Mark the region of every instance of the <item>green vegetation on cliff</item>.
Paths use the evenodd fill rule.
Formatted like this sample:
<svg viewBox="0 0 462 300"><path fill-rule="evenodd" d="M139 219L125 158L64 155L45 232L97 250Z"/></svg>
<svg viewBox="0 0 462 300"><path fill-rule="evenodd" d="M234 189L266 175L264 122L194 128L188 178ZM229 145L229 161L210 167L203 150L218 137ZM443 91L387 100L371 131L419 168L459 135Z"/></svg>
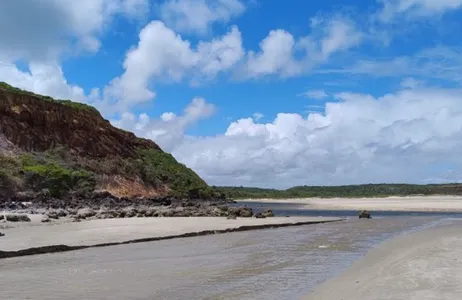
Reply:
<svg viewBox="0 0 462 300"><path fill-rule="evenodd" d="M128 179L140 180L145 186L160 190L168 187L170 195L180 198L205 199L219 196L219 192L214 192L194 171L179 163L170 154L156 150L139 150L139 157L126 159L116 158L95 160L72 157L61 148L42 152L23 153L18 156L7 156L0 153L0 190L7 195L19 190L26 190L38 192L45 189L49 191L50 195L56 197L64 196L71 191L83 195L92 192L97 186L98 177L105 175L110 176L116 174Z"/></svg>
<svg viewBox="0 0 462 300"><path fill-rule="evenodd" d="M378 197L399 196L422 195L462 195L462 184L435 184L425 185L403 184L367 184L363 185L327 186L298 186L283 190L246 187L218 187L228 198L235 199L247 199L270 198L276 199L293 198L304 198L319 197L323 198L342 197Z"/></svg>
<svg viewBox="0 0 462 300"><path fill-rule="evenodd" d="M42 95L36 94L32 92L20 89L12 86L4 82L0 82L0 89L2 89L19 94L32 96L37 97L45 101L58 103L67 106L71 107L75 109L80 109L84 110L100 115L99 111L95 108L89 105L68 100L55 99L51 97Z"/></svg>
<svg viewBox="0 0 462 300"><path fill-rule="evenodd" d="M96 183L93 173L74 167L69 167L60 162L46 158L40 154L24 153L17 157L4 155L0 154L0 183L0 190L7 190L11 193L18 189L28 190L37 192L45 189L49 191L51 196L58 197L62 196L71 191L75 191L88 193L94 190Z"/></svg>
<svg viewBox="0 0 462 300"><path fill-rule="evenodd" d="M183 198L207 198L212 196L212 190L195 172L188 168L183 164L178 163L172 155L164 152L153 150L140 150L139 152L142 163L138 165L139 171L144 181L150 184L157 185L160 183L167 183L171 188L175 196Z"/></svg>

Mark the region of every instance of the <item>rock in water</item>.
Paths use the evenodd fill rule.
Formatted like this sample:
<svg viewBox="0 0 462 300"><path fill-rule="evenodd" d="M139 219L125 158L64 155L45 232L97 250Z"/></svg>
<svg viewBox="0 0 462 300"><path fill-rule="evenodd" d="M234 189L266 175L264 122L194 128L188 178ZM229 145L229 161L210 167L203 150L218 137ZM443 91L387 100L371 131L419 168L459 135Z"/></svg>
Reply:
<svg viewBox="0 0 462 300"><path fill-rule="evenodd" d="M369 212L365 210L361 211L359 214L359 218L361 219L365 218L366 219L370 219L372 218Z"/></svg>
<svg viewBox="0 0 462 300"><path fill-rule="evenodd" d="M255 216L255 218L259 219L266 218L266 216L262 213L257 213Z"/></svg>
<svg viewBox="0 0 462 300"><path fill-rule="evenodd" d="M1 232L0 233L0 237L5 236L5 234Z"/></svg>
<svg viewBox="0 0 462 300"><path fill-rule="evenodd" d="M264 210L261 214L266 217L274 217L274 214L272 210L271 209L268 209Z"/></svg>

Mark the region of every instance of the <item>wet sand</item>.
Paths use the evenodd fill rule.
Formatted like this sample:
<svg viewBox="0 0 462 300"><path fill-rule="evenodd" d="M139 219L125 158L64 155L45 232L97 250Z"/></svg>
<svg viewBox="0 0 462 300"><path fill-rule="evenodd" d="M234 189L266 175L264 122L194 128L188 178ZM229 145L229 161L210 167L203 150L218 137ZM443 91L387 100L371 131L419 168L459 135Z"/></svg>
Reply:
<svg viewBox="0 0 462 300"><path fill-rule="evenodd" d="M179 236L190 233L209 231L221 231L229 229L236 230L246 230L257 229L267 225L275 226L298 225L321 222L338 221L342 219L323 217L276 217L263 219L249 218L239 218L235 220L229 220L225 218L213 217L198 217L150 218L108 219L84 221L75 223L62 221L57 223L45 224L39 222L40 217L31 215L32 223L0 223L0 231L4 232L5 236L0 238L0 251L16 251L36 247L41 247L53 245L82 246L88 246L109 243L116 243L139 239L169 237Z"/></svg>
<svg viewBox="0 0 462 300"><path fill-rule="evenodd" d="M410 299L427 300L445 300L462 299L462 233L459 225L426 230L408 235L400 236L385 243L373 250L338 277L325 283L303 299L310 300L354 300L358 299L369 300L381 299L406 300Z"/></svg>
<svg viewBox="0 0 462 300"><path fill-rule="evenodd" d="M127 245L90 249L61 253L12 258L0 260L0 282L1 298L14 300L19 299L139 299L169 299L221 299L258 300L299 299L320 283L343 271L354 261L383 240L407 231L438 224L441 218L417 217L387 218L368 220L354 219L342 222L241 232Z"/></svg>
<svg viewBox="0 0 462 300"><path fill-rule="evenodd" d="M426 212L462 212L462 196L410 196L408 197L365 198L314 198L292 199L269 199L247 200L242 200L243 202L252 201L263 204L280 203L289 203L299 205L299 209L316 210L358 210L381 211L403 211Z"/></svg>

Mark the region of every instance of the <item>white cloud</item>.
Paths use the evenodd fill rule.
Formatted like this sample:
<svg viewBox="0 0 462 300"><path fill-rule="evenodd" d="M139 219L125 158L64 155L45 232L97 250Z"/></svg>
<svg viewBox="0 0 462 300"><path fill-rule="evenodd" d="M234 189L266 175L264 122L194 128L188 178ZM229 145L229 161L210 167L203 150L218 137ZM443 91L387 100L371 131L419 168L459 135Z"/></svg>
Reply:
<svg viewBox="0 0 462 300"><path fill-rule="evenodd" d="M107 90L107 94L128 102L141 102L150 100L155 97L155 93L150 89L151 80L181 82L186 75L195 80L205 80L213 78L221 72L229 70L245 55L242 46L241 34L238 28L233 26L228 33L220 38L214 39L208 42L199 42L196 48L192 48L191 43L180 36L159 21L153 21L141 30L137 47L133 48L127 53L124 63L125 72L113 81Z"/></svg>
<svg viewBox="0 0 462 300"><path fill-rule="evenodd" d="M80 50L95 52L100 48L99 36L115 15L124 15L131 18L139 16L147 12L149 5L148 0L81 0L77 1L71 0L17 0L13 1L0 1L0 35L2 39L2 45L0 49L0 60L12 61L22 59L36 61L55 60L63 51L72 52L73 45Z"/></svg>
<svg viewBox="0 0 462 300"><path fill-rule="evenodd" d="M413 56L400 56L387 59L379 59L361 60L357 61L351 66L346 66L342 69L320 70L316 72L320 73L336 73L361 74L379 77L401 77L406 76L410 77L414 76L427 78L442 79L452 82L462 82L462 49L458 48L452 48L440 46L435 48L421 50Z"/></svg>
<svg viewBox="0 0 462 300"><path fill-rule="evenodd" d="M284 30L272 30L266 38L261 41L260 46L261 51L257 53L250 51L248 55L247 69L246 72L250 77L257 77L269 74L279 74L284 77L298 74L303 70L303 66L294 58L296 42L292 34Z"/></svg>
<svg viewBox="0 0 462 300"><path fill-rule="evenodd" d="M194 98L184 111L182 116L178 116L172 112L163 113L159 119L152 119L145 113L136 116L132 113L124 113L119 120L113 120L111 123L115 126L132 131L140 136L154 140L163 150L169 152L177 145L183 143L186 138L185 131L191 126L195 124L199 121L208 117L214 114L216 109L214 105L207 102L202 98Z"/></svg>
<svg viewBox="0 0 462 300"><path fill-rule="evenodd" d="M309 90L311 91L307 91L300 94L302 96L313 99L318 100L324 99L328 97L329 95L323 90Z"/></svg>
<svg viewBox="0 0 462 300"><path fill-rule="evenodd" d="M92 97L86 96L84 90L78 86L69 84L63 74L61 67L56 63L49 64L35 63L31 63L29 66L29 72L24 72L20 70L13 64L0 62L0 81L4 81L14 86L40 94L48 95L60 99L71 99L82 102L95 96L94 93Z"/></svg>
<svg viewBox="0 0 462 300"><path fill-rule="evenodd" d="M258 121L264 117L264 114L257 112L252 115L252 116L255 121Z"/></svg>
<svg viewBox="0 0 462 300"><path fill-rule="evenodd" d="M277 75L281 77L287 77L296 76L306 72L312 68L327 61L335 53L349 49L359 44L363 35L356 28L352 22L341 18L323 19L318 19L312 22L312 34L304 37L297 39L290 33L281 29L270 31L267 37L260 42L260 52L249 51L247 61L243 70L239 70L240 72L239 76L249 78L257 78L269 75Z"/></svg>
<svg viewBox="0 0 462 300"><path fill-rule="evenodd" d="M213 23L226 23L231 20L231 19L240 15L246 10L245 6L240 0L169 0L160 5L160 17L167 25L180 32L191 33L205 34L209 31L210 27Z"/></svg>
<svg viewBox="0 0 462 300"><path fill-rule="evenodd" d="M281 113L270 123L261 123L251 118L238 120L230 124L224 134L212 137L192 137L184 135L185 129L175 130L177 117L151 125L137 132L167 145L177 159L193 168L211 184L224 185L248 185L285 187L302 184L324 185L329 184L349 184L377 182L427 182L437 178L444 181L462 181L462 172L448 172L440 166L453 166L455 171L462 168L462 91L424 88L406 89L377 98L370 95L347 93L340 93L335 96L342 101L326 103L325 113L314 113L304 116L294 113ZM158 138L165 132L173 132L168 141ZM127 124L137 123L130 119ZM210 114L195 114L203 117Z"/></svg>
<svg viewBox="0 0 462 300"><path fill-rule="evenodd" d="M379 20L386 22L392 21L401 16L404 16L408 18L413 18L426 17L443 14L448 11L459 9L462 7L462 0L380 0L383 4L383 8L378 15Z"/></svg>
<svg viewBox="0 0 462 300"><path fill-rule="evenodd" d="M412 77L406 77L408 78L404 78L401 82L401 86L404 88L409 88L411 89L416 88L423 85L423 82Z"/></svg>
<svg viewBox="0 0 462 300"><path fill-rule="evenodd" d="M327 26L324 30L325 35L321 43L321 51L324 59L326 60L332 54L338 51L345 50L357 45L361 41L362 33L358 32L354 25L350 22L343 20L339 19L339 20L334 19L327 24L322 26Z"/></svg>

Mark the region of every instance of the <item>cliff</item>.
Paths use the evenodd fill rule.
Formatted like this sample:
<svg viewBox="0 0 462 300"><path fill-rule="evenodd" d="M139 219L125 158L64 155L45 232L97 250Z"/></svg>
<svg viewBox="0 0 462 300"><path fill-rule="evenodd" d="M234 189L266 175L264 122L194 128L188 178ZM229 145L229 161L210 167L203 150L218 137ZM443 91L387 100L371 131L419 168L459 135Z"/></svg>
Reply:
<svg viewBox="0 0 462 300"><path fill-rule="evenodd" d="M168 195L185 198L206 198L211 196L211 191L207 184L193 171L175 160L170 154L163 152L155 142L137 137L132 133L115 128L92 107L87 105L63 100L58 100L18 89L4 83L0 83L0 198L22 191L38 192L46 190L57 197L63 197L73 193L89 193L95 190L105 190L119 197L162 197Z"/></svg>

